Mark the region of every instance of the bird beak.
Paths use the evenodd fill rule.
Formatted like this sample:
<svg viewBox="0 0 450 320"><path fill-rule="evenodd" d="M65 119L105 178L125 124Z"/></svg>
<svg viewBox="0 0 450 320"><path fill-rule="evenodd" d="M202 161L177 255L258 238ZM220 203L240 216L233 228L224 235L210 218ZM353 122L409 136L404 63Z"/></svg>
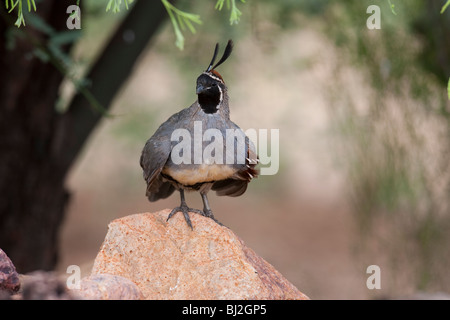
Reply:
<svg viewBox="0 0 450 320"><path fill-rule="evenodd" d="M196 93L197 95L203 92L205 89L203 86L204 85L198 84L196 88Z"/></svg>

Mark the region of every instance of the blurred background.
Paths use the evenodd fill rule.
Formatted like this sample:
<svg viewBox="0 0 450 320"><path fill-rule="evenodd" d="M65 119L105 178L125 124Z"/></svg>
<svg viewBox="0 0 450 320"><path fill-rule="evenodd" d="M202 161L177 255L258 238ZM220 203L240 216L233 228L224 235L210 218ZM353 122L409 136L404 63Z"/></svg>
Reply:
<svg viewBox="0 0 450 320"><path fill-rule="evenodd" d="M242 14L239 23L230 25L230 10L225 6L220 12L214 8L215 1L172 1L181 10L199 15L203 23L195 26L196 34L184 30L184 50L177 49L173 26L165 10L155 32L146 43L123 81L102 111L92 102L82 109L103 119L93 125L80 150L59 177L60 186L69 194L52 239L55 249L48 264L35 268L54 269L63 274L69 265L81 265L83 277L88 274L111 220L135 213L152 212L179 205L178 195L153 203L147 202L139 157L145 142L169 116L195 102L195 79L207 67L216 41L224 47L228 39L232 38L236 46L232 56L219 70L229 88L231 119L244 129L279 129L280 168L278 174L253 180L245 194L237 198L209 197L215 216L238 235L245 243L277 269L301 291L313 299L362 299L406 297L418 293L450 292L449 262L450 188L450 105L447 89L450 73L450 9L440 13L446 1L407 1L355 0L343 2L312 0L253 1L235 2ZM104 56L109 41L117 36L119 27L142 1L137 1L116 13L105 11L108 1L81 0L81 28L76 37L67 33L59 49L67 69L54 87L54 103L48 106L56 115L55 122L71 113L72 101L80 98L76 88L96 88L89 73ZM26 28L42 30L46 24L35 18L47 1L36 1L38 12L26 16L27 27L18 28L8 25L3 11L4 36L0 39L12 48L2 48L2 63L7 64L8 53L19 49L15 39L36 45L30 38L18 36ZM11 206L2 192L0 223L12 235L0 237L0 245L13 260L19 248L12 245L13 241L34 241L31 236L12 232ZM381 272L381 290L369 290L366 285L369 265L379 265ZM25 69L23 74L11 73L2 77L20 89L20 78L29 77L36 83L41 80L35 69ZM370 4L380 7L380 29L368 30L366 23L373 13L365 13ZM124 62L116 56L98 79L107 83ZM26 59L48 65L52 62L38 57L43 53L29 47ZM124 42L139 40L139 28L120 35ZM199 194L187 194L189 206L202 208ZM18 271L27 271L27 256L17 254ZM57 146L70 144L55 124ZM8 115L8 92L1 92L3 115ZM74 122L61 122L75 132L86 128ZM6 175L15 162L9 158L0 173ZM8 130L1 137L4 148L13 137ZM48 43L53 35L46 34L40 43ZM38 108L21 101L20 108ZM28 159L22 160L22 169L26 167ZM3 116L2 125L11 121ZM17 196L9 201L23 201ZM25 118L34 117L21 111ZM20 212L29 210L23 205Z"/></svg>

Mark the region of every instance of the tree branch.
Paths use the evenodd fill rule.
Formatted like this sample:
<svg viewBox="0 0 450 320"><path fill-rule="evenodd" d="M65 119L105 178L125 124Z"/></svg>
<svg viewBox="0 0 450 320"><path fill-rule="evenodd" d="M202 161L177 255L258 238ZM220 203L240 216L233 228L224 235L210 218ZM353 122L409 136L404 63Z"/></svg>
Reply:
<svg viewBox="0 0 450 320"><path fill-rule="evenodd" d="M87 76L91 83L90 92L103 107L108 110L115 95L131 73L135 62L148 43L167 16L165 10L160 1L152 1L138 0L119 28L115 33ZM66 113L62 114L56 130L55 140L53 145L52 154L56 162L64 169L68 170L81 150L85 142L104 114L104 112L94 109L79 91L74 97ZM133 39L127 39L126 35L132 35Z"/></svg>

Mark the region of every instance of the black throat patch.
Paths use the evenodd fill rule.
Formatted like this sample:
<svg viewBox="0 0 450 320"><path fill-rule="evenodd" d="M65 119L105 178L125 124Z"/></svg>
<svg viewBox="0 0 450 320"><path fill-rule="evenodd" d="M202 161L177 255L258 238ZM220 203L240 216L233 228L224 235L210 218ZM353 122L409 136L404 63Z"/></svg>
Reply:
<svg viewBox="0 0 450 320"><path fill-rule="evenodd" d="M220 105L221 94L220 90L218 86L215 87L210 89L198 95L198 101L201 107L204 112L210 114L215 113L218 111L219 103Z"/></svg>

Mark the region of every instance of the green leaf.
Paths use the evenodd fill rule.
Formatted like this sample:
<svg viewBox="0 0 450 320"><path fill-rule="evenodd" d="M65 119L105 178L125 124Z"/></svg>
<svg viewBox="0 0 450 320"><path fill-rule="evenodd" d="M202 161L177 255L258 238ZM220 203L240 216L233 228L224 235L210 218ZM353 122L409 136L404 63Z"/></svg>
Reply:
<svg viewBox="0 0 450 320"><path fill-rule="evenodd" d="M23 24L25 27L25 22L23 12L23 0L6 0L5 3L6 8L9 14L10 13L17 7L17 19L15 23L16 26L19 27ZM36 7L35 0L27 0L28 10L30 13L32 9L33 8L35 12L36 11Z"/></svg>
<svg viewBox="0 0 450 320"><path fill-rule="evenodd" d="M52 26L51 26L42 18L38 15L30 15L26 18L32 26L37 30L38 30L47 35L51 35L55 33L55 31Z"/></svg>
<svg viewBox="0 0 450 320"><path fill-rule="evenodd" d="M237 24L239 21L242 14L242 12L238 9L236 4L236 0L226 0L227 5L227 8L231 11L230 16L230 25ZM215 7L216 10L221 11L224 5L225 1L225 0L217 0ZM241 0L242 3L245 3L245 0Z"/></svg>
<svg viewBox="0 0 450 320"><path fill-rule="evenodd" d="M195 34L196 32L196 31L190 20L186 19L185 22L186 26L188 27L191 32L191 33Z"/></svg>
<svg viewBox="0 0 450 320"><path fill-rule="evenodd" d="M27 0L28 7L28 11L31 12L31 4L33 7L34 11L36 11L36 7L35 2L34 0L29 1L31 0Z"/></svg>
<svg viewBox="0 0 450 320"><path fill-rule="evenodd" d="M396 5L392 4L391 0L388 0L391 10L391 11L394 15L398 15L397 14L395 11L395 6Z"/></svg>
<svg viewBox="0 0 450 320"><path fill-rule="evenodd" d="M221 11L224 3L224 0L218 0L215 6L215 9L219 11Z"/></svg>
<svg viewBox="0 0 450 320"><path fill-rule="evenodd" d="M235 3L235 0L231 0L232 5L231 10L230 19L230 23L231 25L236 24L238 23L242 14L240 10L237 7Z"/></svg>
<svg viewBox="0 0 450 320"><path fill-rule="evenodd" d="M73 43L80 38L82 34L81 30L66 30L68 31L63 31L56 33L50 38L50 42L55 45L59 46L67 44Z"/></svg>
<svg viewBox="0 0 450 320"><path fill-rule="evenodd" d="M22 1L20 0L18 0L18 17L15 23L16 26L19 27L23 24L25 27L25 21L23 15L22 5Z"/></svg>
<svg viewBox="0 0 450 320"><path fill-rule="evenodd" d="M122 3L122 0L109 0L109 1L106 8L106 12L107 12L112 8L113 13L117 13L120 12ZM129 4L130 4L135 0L124 0L125 6L128 11L129 8Z"/></svg>
<svg viewBox="0 0 450 320"><path fill-rule="evenodd" d="M50 57L47 52L39 48L35 48L33 51L33 55L42 61L42 62L47 63L50 61Z"/></svg>
<svg viewBox="0 0 450 320"><path fill-rule="evenodd" d="M182 32L187 27L193 35L196 31L192 23L202 24L202 22L199 15L194 14L182 11L175 7L167 0L160 0L166 9L167 12L172 23L175 34L176 39L175 43L177 47L182 51L184 47L184 37Z"/></svg>
<svg viewBox="0 0 450 320"><path fill-rule="evenodd" d="M442 8L440 12L442 15L444 12L450 4L450 0L447 0L447 1Z"/></svg>
<svg viewBox="0 0 450 320"><path fill-rule="evenodd" d="M450 99L450 79L449 77L448 87L447 88L449 101Z"/></svg>
<svg viewBox="0 0 450 320"><path fill-rule="evenodd" d="M7 12L10 13L13 11L13 10L17 5L20 1L21 0L17 0L14 4L13 0L9 1L11 2L11 9ZM8 7L8 1L6 1L6 9L10 9Z"/></svg>

